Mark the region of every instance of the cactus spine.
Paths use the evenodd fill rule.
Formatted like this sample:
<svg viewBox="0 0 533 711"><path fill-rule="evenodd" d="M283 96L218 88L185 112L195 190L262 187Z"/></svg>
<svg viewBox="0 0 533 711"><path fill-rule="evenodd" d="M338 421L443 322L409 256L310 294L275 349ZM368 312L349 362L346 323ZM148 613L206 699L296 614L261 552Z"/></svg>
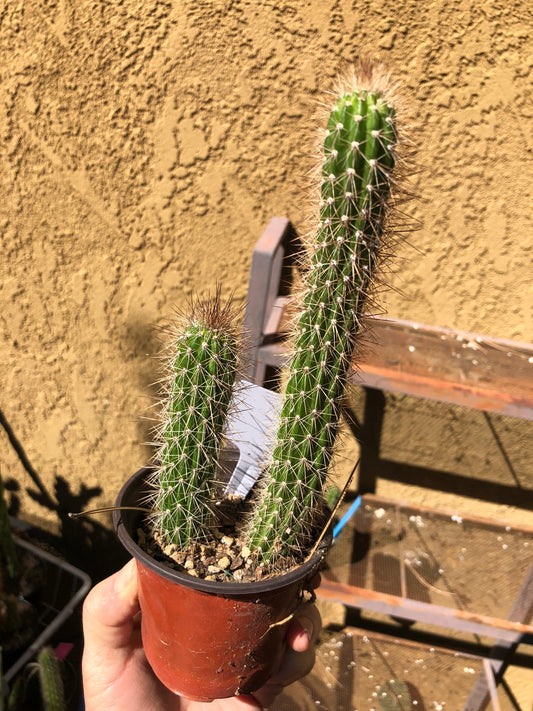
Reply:
<svg viewBox="0 0 533 711"><path fill-rule="evenodd" d="M315 231L308 275L295 334L279 429L262 499L249 526L250 543L268 561L273 555L285 555L304 545L321 509L321 496L338 428L341 402L367 295L373 282L389 203L396 142L395 112L379 90L358 89L341 94L330 115L322 155L323 162L318 226Z"/></svg>
<svg viewBox="0 0 533 711"><path fill-rule="evenodd" d="M196 303L191 314L173 333L172 339L168 391L157 459L160 463L155 480L156 496L154 520L156 526L166 541L183 548L192 540L198 540L208 534L212 519L213 495L217 469L217 461L237 367L238 341L234 324L235 317L229 306L223 306L218 295L204 304Z"/></svg>

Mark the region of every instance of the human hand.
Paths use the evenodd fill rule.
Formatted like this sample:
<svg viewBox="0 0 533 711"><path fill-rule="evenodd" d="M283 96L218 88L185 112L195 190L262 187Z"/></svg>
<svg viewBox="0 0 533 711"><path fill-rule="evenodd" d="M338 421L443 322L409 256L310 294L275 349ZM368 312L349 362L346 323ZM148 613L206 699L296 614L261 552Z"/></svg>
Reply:
<svg viewBox="0 0 533 711"><path fill-rule="evenodd" d="M314 644L321 628L320 614L314 605L308 603L298 611L290 625L286 636L287 648L279 669L265 686L252 694L205 703L192 701L175 695L160 683L146 660L141 640L136 566L132 559L124 568L94 587L86 598L83 611L83 624L85 643L82 664L82 670L86 711L197 711L251 711L268 707L283 687L302 677L310 671L314 663Z"/></svg>

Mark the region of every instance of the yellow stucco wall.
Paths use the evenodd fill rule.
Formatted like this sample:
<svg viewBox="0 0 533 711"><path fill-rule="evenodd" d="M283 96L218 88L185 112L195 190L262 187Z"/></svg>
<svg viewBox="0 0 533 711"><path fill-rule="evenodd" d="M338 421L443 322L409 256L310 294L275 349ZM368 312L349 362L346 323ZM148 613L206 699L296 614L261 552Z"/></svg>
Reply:
<svg viewBox="0 0 533 711"><path fill-rule="evenodd" d="M11 0L0 7L0 250L0 406L47 489L73 506L109 505L123 480L147 460L148 411L157 375L153 327L194 292L205 294L217 281L244 300L253 245L272 214L287 215L299 226L303 221L301 186L313 102L343 66L364 51L382 57L406 87L420 171L412 182L421 199L408 209L422 226L400 250L395 287L384 299L389 315L526 341L532 341L531 238L533 147L532 53L533 9L519 0L477 0L287 1ZM5 478L18 479L25 516L41 519L49 514L24 490L34 488L4 434L0 431L0 467Z"/></svg>

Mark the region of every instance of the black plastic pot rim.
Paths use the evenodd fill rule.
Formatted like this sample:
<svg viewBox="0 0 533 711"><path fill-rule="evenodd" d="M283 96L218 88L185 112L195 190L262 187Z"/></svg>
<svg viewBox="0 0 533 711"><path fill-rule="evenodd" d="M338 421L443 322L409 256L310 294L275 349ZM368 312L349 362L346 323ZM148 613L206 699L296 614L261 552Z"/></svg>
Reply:
<svg viewBox="0 0 533 711"><path fill-rule="evenodd" d="M117 507L113 512L113 523L119 539L128 552L144 566L161 576L177 584L193 588L202 592L228 597L247 596L270 591L290 585L303 579L308 578L317 571L318 567L328 551L331 541L331 533L329 530L323 537L316 550L306 561L287 572L266 578L260 581L252 582L236 582L210 581L177 571L156 560L146 552L136 543L123 520L121 506L129 506L134 504L123 504L123 500L126 494L140 479L144 480L147 475L154 470L150 467L143 467L134 474L122 487L116 499L115 506Z"/></svg>

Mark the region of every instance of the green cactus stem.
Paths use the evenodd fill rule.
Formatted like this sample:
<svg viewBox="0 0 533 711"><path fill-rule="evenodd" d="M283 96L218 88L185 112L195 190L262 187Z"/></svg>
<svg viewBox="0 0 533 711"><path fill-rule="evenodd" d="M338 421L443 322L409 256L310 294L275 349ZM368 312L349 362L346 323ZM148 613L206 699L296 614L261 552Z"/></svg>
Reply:
<svg viewBox="0 0 533 711"><path fill-rule="evenodd" d="M0 711L24 711L25 682L23 676L19 675L15 679L10 688L7 698L4 700L5 704L5 710L0 703Z"/></svg>
<svg viewBox="0 0 533 711"><path fill-rule="evenodd" d="M341 93L330 115L322 155L322 175L318 225L315 231L309 269L296 328L279 429L262 499L249 528L250 546L260 550L266 560L277 554L284 556L306 544L321 509L322 493L338 428L341 403L360 328L363 309L374 280L389 204L396 143L395 111L380 91L369 88Z"/></svg>
<svg viewBox="0 0 533 711"><path fill-rule="evenodd" d="M154 523L167 542L184 549L192 540L199 540L207 534L212 523L213 500L218 458L238 364L238 339L235 323L235 316L229 305L222 305L218 295L205 304L195 303L191 314L175 327L172 335L167 405L164 413L157 458L159 465L155 481L156 493Z"/></svg>
<svg viewBox="0 0 533 711"><path fill-rule="evenodd" d="M44 711L65 711L64 687L61 674L60 663L53 650L49 647L44 647L40 652L38 656L38 663L39 679Z"/></svg>

